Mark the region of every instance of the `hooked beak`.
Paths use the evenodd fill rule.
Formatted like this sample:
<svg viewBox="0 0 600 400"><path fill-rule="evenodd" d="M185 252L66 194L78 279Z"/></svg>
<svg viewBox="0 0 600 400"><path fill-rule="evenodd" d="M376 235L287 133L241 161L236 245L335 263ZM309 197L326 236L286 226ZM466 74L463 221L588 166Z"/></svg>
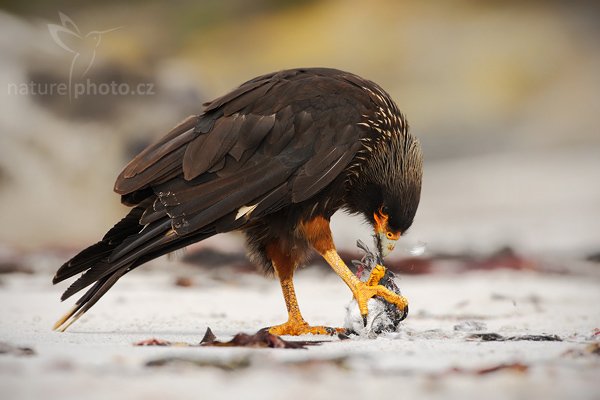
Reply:
<svg viewBox="0 0 600 400"><path fill-rule="evenodd" d="M401 235L401 232L393 232L389 230L388 223L388 216L382 212L381 208L378 212L374 213L374 218L375 222L374 226L377 244L382 257L386 256L394 249L397 242Z"/></svg>
<svg viewBox="0 0 600 400"><path fill-rule="evenodd" d="M379 232L377 235L382 257L385 257L394 250L396 244L399 236L390 238L385 232Z"/></svg>

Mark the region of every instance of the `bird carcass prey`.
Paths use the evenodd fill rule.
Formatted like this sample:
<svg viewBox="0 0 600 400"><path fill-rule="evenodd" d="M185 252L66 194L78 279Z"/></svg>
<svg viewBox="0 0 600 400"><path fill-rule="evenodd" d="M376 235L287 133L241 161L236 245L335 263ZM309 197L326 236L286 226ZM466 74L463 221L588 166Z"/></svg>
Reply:
<svg viewBox="0 0 600 400"><path fill-rule="evenodd" d="M344 325L348 333L371 336L387 332L394 332L398 329L400 322L406 318L408 313L408 305L402 309L380 297L376 296L368 300L368 313L366 323L361 314L356 301L354 297L346 307L346 315ZM401 296L401 292L395 282L395 274L384 267L381 252L373 253L362 241L358 240L356 245L365 253L360 261L352 260L357 269L357 275L360 280L364 282L381 285L393 292Z"/></svg>

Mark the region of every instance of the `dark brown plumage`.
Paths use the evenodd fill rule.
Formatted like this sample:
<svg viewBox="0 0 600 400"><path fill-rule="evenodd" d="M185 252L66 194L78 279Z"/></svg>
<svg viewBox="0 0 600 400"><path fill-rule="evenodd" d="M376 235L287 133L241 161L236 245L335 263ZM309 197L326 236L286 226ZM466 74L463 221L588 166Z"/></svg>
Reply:
<svg viewBox="0 0 600 400"><path fill-rule="evenodd" d="M63 294L62 301L88 286L93 285L76 303L75 308L56 324L65 328L85 312L123 275L149 260L222 232L242 230L246 235L251 258L267 271L276 271L281 281L291 321L301 319L293 294L292 277L294 269L303 262L312 247L322 254L346 282L357 297L362 296L356 282L344 270L340 272L331 252L335 250L328 228L329 218L339 209L364 215L375 227L381 251L384 243L393 243L412 223L420 198L422 159L419 143L409 132L405 119L389 96L378 85L352 74L332 69L315 68L287 70L258 77L245 83L226 95L206 104L201 114L189 117L160 140L143 151L127 165L116 181L115 191L121 195L123 203L133 207L130 213L106 234L102 241L84 250L61 267L54 278L55 283L83 273ZM289 325L284 328L277 333L293 333Z"/></svg>

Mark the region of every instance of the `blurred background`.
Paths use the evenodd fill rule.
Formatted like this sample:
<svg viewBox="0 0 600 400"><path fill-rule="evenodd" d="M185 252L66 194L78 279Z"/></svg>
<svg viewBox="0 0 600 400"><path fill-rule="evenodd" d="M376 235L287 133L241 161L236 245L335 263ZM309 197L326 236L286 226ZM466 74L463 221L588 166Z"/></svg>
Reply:
<svg viewBox="0 0 600 400"><path fill-rule="evenodd" d="M292 67L325 66L347 70L377 82L393 96L422 143L426 161L421 207L400 256L426 243L426 254L461 253L490 253L506 247L530 257L586 259L600 251L600 134L597 121L600 109L600 7L598 2L522 1L373 1L239 0L98 2L33 0L26 2L0 1L0 246L4 254L59 249L71 253L99 239L126 211L111 188L117 175L130 158L185 117L202 111L201 104L260 74ZM340 248L354 249L356 238L368 239L371 231L360 220L340 215L334 218L334 233Z"/></svg>
<svg viewBox="0 0 600 400"><path fill-rule="evenodd" d="M600 1L353 0L176 0L172 1L0 0L0 398L115 398L115 391L129 399L190 398L190 393L211 398L330 398L333 392L344 398L380 397L399 392L413 398L511 398L598 398L600 243ZM181 342L197 343L209 325L220 339L283 322L286 313L278 284L259 276L246 259L241 234L220 235L193 246L178 260L159 259L123 280L65 335L48 329L68 307L58 299L69 283L51 286L51 276L66 259L97 240L127 212L112 188L117 175L132 157L187 116L202 112L202 104L256 76L281 69L312 66L335 67L377 82L392 95L422 143L425 158L422 200L412 228L385 262L410 302L410 315L392 336L331 342L296 354L293 350L179 349ZM341 326L351 293L327 267L319 266L299 273L295 281L303 313L310 323ZM355 240L371 243L371 229L362 220L337 213L333 219L334 238L344 260L360 258ZM152 337L173 341L173 346L142 349L131 345ZM155 369L158 360L197 357L196 362ZM473 331L486 337L494 343L472 342ZM547 339L526 338L543 333Z"/></svg>

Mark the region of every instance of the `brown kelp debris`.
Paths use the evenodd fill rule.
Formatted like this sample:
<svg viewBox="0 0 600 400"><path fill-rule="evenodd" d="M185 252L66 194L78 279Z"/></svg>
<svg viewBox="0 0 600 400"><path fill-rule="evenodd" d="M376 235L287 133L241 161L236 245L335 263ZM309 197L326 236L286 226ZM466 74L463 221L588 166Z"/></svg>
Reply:
<svg viewBox="0 0 600 400"><path fill-rule="evenodd" d="M250 356L246 355L241 357L229 359L206 359L183 357L166 357L148 361L145 365L148 367L183 366L200 367L212 367L227 371L233 371L248 368L251 364Z"/></svg>
<svg viewBox="0 0 600 400"><path fill-rule="evenodd" d="M424 255L415 255L408 252L402 253L397 251L386 258L385 263L386 268L397 274L414 275L434 273L441 271L461 273L476 270L495 270L499 269L522 270L528 270L557 273L569 273L572 269L564 265L552 265L523 254L509 246L502 246L488 253L478 253L470 251L463 251L448 253L438 253L428 252ZM212 248L202 248L187 254L182 261L208 269L221 269L224 264L239 272L254 273L258 271L248 260L243 252L231 253ZM315 255L308 262L308 266L318 266L323 273L333 273L322 257ZM340 249L338 252L343 259L348 261L360 259L363 254L359 251ZM599 255L592 255L588 260L595 261Z"/></svg>
<svg viewBox="0 0 600 400"><path fill-rule="evenodd" d="M495 252L483 257L477 257L473 256L465 258L465 269L487 270L498 269L500 268L518 270L538 270L539 266L537 263L521 255L512 248L508 246L499 249Z"/></svg>
<svg viewBox="0 0 600 400"><path fill-rule="evenodd" d="M515 362L513 363L502 363L485 367L477 368L471 368L453 367L440 373L431 374L430 377L435 380L450 375L460 374L463 375L476 375L474 376L486 375L498 372L513 372L522 374L528 372L529 366L526 364L519 362Z"/></svg>
<svg viewBox="0 0 600 400"><path fill-rule="evenodd" d="M141 341L134 344L136 346L166 346L189 347L238 347L263 348L307 349L307 347L321 344L324 341L293 341L285 340L278 336L269 333L267 328L262 329L254 334L238 333L230 341L219 341L213 333L211 329L207 328L203 338L199 344L193 344L178 342L170 342L165 340L154 338Z"/></svg>
<svg viewBox="0 0 600 400"><path fill-rule="evenodd" d="M577 348L569 349L562 353L562 356L575 358L579 358L586 357L591 355L596 356L600 356L600 343L592 343L582 348Z"/></svg>
<svg viewBox="0 0 600 400"><path fill-rule="evenodd" d="M477 375L484 375L496 372L503 371L511 371L519 373L523 373L528 371L529 366L522 363L517 362L515 363L507 363L499 364L494 366L483 368L477 369L470 372Z"/></svg>
<svg viewBox="0 0 600 400"><path fill-rule="evenodd" d="M597 253L589 254L586 258L586 260L593 262L600 263L600 252L595 252Z"/></svg>
<svg viewBox="0 0 600 400"><path fill-rule="evenodd" d="M415 275L433 273L441 271L458 273L475 270L494 270L498 269L527 270L565 272L561 270L556 271L557 267L543 264L521 254L509 246L505 246L486 254L480 254L472 252L442 253L430 253L426 256L391 254L385 261L385 267L395 273ZM339 251L340 256L346 260L358 259L362 255L353 251ZM325 264L322 259L316 258L310 261L316 264Z"/></svg>
<svg viewBox="0 0 600 400"><path fill-rule="evenodd" d="M171 346L173 343L169 341L161 339L153 338L148 339L144 340L134 343L134 346Z"/></svg>
<svg viewBox="0 0 600 400"><path fill-rule="evenodd" d="M200 344L209 343L213 343L215 342L217 338L216 337L210 328L211 327L207 327L207 329L200 343Z"/></svg>
<svg viewBox="0 0 600 400"><path fill-rule="evenodd" d="M238 333L231 340L226 342L218 341L210 329L209 327L204 336L203 342L201 342L201 346L228 347L241 347L264 348L304 349L308 346L318 345L322 343L322 341L291 341L285 340L278 336L269 333L267 328L263 328L254 334Z"/></svg>
<svg viewBox="0 0 600 400"><path fill-rule="evenodd" d="M405 274L414 275L427 274L432 272L434 258L430 257L419 257L409 256L395 257L391 255L386 258L385 263L386 268L391 271L398 274ZM339 250L338 252L343 260L360 260L364 254L354 251ZM327 266L326 262L319 256L315 256L310 260L310 264ZM328 267L322 271L331 271Z"/></svg>
<svg viewBox="0 0 600 400"><path fill-rule="evenodd" d="M185 263L209 269L213 268L217 268L221 269L224 265L231 266L237 271L242 272L256 272L257 270L255 266L249 261L244 252L225 252L212 248L204 247L197 250L186 253L182 260Z"/></svg>
<svg viewBox="0 0 600 400"><path fill-rule="evenodd" d="M0 354L6 354L20 356L32 356L36 354L36 353L32 348L28 347L20 347L9 344L4 342L0 342Z"/></svg>
<svg viewBox="0 0 600 400"><path fill-rule="evenodd" d="M257 356L255 352L254 354L246 354L228 358L214 358L186 357L173 356L160 358L146 362L145 366L150 367L187 367L204 368L208 367L217 368L229 372L245 369L249 367L257 367L264 366L265 362L263 357ZM347 356L336 356L329 358L315 358L287 361L275 361L269 358L269 364L276 362L278 367L300 370L317 370L321 371L323 367L332 367L346 370L350 369Z"/></svg>
<svg viewBox="0 0 600 400"><path fill-rule="evenodd" d="M600 343L593 343L587 346L586 345L586 350L588 353L600 356Z"/></svg>
<svg viewBox="0 0 600 400"><path fill-rule="evenodd" d="M185 288L194 286L194 283L192 278L188 277L177 277L174 283L175 285L176 286L181 287L185 287Z"/></svg>
<svg viewBox="0 0 600 400"><path fill-rule="evenodd" d="M508 336L503 336L499 334L495 333L476 333L470 335L466 338L467 340L478 341L563 341L560 337L556 335L548 335L544 334L540 335L530 335Z"/></svg>

